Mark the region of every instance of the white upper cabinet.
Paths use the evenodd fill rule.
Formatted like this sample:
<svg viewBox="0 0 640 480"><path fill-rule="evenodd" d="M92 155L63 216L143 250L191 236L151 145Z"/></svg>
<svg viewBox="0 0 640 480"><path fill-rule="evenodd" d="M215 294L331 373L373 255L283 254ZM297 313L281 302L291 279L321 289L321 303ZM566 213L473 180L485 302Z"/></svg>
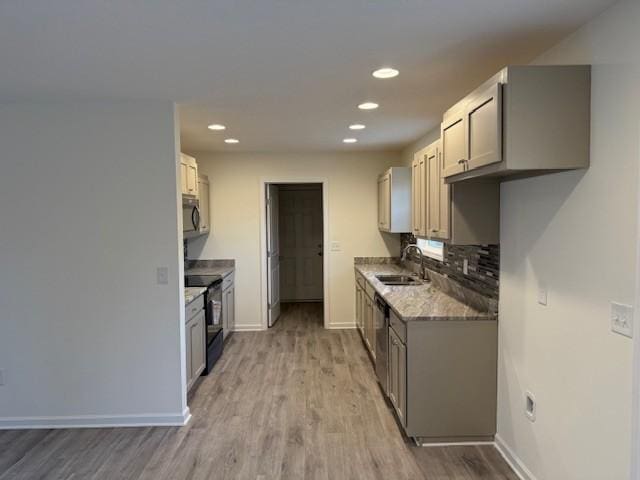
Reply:
<svg viewBox="0 0 640 480"><path fill-rule="evenodd" d="M180 163L181 185L183 195L196 196L198 195L198 172L196 159L185 154L181 153L180 156Z"/></svg>
<svg viewBox="0 0 640 480"><path fill-rule="evenodd" d="M578 65L574 66L511 66L504 69L445 112L441 126L443 165L443 176L451 183L478 177L530 176L561 170L585 168L589 167L590 133L590 110L591 66Z"/></svg>
<svg viewBox="0 0 640 480"><path fill-rule="evenodd" d="M427 190L426 165L426 153L427 149L422 149L414 154L414 159L412 165L412 193L411 197L412 205L412 233L416 236L426 236L426 210L425 210Z"/></svg>
<svg viewBox="0 0 640 480"><path fill-rule="evenodd" d="M378 226L380 231L392 233L410 233L412 229L411 206L412 208L412 169L408 167L392 167L378 177Z"/></svg>

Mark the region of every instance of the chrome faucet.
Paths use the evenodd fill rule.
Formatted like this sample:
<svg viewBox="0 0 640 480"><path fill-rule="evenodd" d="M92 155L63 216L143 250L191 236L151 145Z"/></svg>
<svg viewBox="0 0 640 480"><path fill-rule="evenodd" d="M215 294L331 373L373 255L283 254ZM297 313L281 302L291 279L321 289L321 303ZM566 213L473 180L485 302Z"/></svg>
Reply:
<svg viewBox="0 0 640 480"><path fill-rule="evenodd" d="M407 255L408 251L413 248L413 249L417 250L420 255L420 266L421 278L425 278L424 255L422 249L416 244L409 244L403 249L401 256L401 261L405 262Z"/></svg>

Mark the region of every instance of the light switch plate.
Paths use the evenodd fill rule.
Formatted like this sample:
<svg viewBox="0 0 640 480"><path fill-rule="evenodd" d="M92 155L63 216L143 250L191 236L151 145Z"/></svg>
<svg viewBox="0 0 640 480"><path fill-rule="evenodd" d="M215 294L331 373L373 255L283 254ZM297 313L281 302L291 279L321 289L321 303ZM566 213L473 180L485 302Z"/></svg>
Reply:
<svg viewBox="0 0 640 480"><path fill-rule="evenodd" d="M547 306L548 302L548 292L546 287L539 287L538 292L538 300L537 300L540 305Z"/></svg>
<svg viewBox="0 0 640 480"><path fill-rule="evenodd" d="M331 251L334 252L341 252L341 245L339 241L331 241Z"/></svg>
<svg viewBox="0 0 640 480"><path fill-rule="evenodd" d="M464 258L463 261L463 273L464 275L468 275L468 259Z"/></svg>
<svg viewBox="0 0 640 480"><path fill-rule="evenodd" d="M168 267L158 267L157 270L157 284L160 285L167 285L168 283Z"/></svg>
<svg viewBox="0 0 640 480"><path fill-rule="evenodd" d="M611 302L611 330L614 332L631 338L633 334L633 308L632 306L615 302Z"/></svg>

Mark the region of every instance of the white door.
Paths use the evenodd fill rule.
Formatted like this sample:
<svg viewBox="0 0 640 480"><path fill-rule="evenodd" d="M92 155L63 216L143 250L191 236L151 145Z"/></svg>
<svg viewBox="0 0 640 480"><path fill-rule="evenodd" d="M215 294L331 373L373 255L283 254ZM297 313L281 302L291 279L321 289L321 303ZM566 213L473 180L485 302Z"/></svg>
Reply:
<svg viewBox="0 0 640 480"><path fill-rule="evenodd" d="M280 315L280 255L278 223L279 219L279 188L275 185L267 184L266 195L267 252L267 269L268 273L267 278L268 306L268 326L270 327L274 325Z"/></svg>
<svg viewBox="0 0 640 480"><path fill-rule="evenodd" d="M286 301L320 301L323 297L323 231L322 192L320 186L313 188L305 186L281 188L279 193L281 276L281 300Z"/></svg>

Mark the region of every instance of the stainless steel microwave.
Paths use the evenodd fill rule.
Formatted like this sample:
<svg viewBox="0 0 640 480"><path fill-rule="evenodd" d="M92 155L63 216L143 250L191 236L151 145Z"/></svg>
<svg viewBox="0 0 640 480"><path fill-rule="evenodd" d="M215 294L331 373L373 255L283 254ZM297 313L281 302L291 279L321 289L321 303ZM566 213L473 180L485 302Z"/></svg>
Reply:
<svg viewBox="0 0 640 480"><path fill-rule="evenodd" d="M183 226L183 237L187 238L195 236L199 234L200 223L199 200L191 197L183 196L182 202Z"/></svg>

